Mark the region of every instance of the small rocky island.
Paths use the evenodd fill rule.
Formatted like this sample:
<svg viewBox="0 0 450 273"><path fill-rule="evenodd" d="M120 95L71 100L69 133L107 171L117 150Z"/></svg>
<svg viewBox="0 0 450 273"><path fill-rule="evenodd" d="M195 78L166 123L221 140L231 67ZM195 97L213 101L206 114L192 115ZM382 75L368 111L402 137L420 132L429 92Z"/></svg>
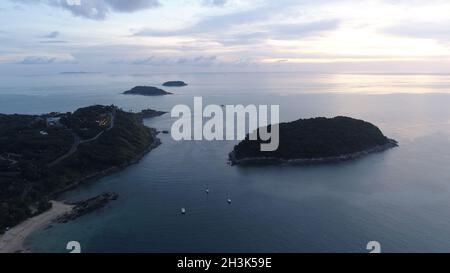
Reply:
<svg viewBox="0 0 450 273"><path fill-rule="evenodd" d="M260 151L261 140L250 141L248 135L245 140L235 146L234 150L230 153L229 158L233 165L274 164L286 163L293 164L306 164L329 163L337 162L355 159L371 153L380 152L398 146L397 142L384 136L380 129L368 122L347 117L337 117L333 118L322 118L302 119L287 123L281 123L279 128L280 132L280 141L278 150L271 152L264 152Z"/></svg>
<svg viewBox="0 0 450 273"><path fill-rule="evenodd" d="M144 155L159 145L160 141L157 137L157 130L144 126L143 118L157 115L164 112L153 111L148 109L140 113L129 113L113 105L109 106L96 105L79 109L74 112L62 113L53 113L41 115L8 115L0 114L0 234L5 231L8 227L12 227L28 218L35 216L51 208L51 200L59 193L75 187L85 181L94 180L124 168L131 164L138 162ZM108 199L114 199L116 195L106 195L89 202L88 208L92 208Z"/></svg>
<svg viewBox="0 0 450 273"><path fill-rule="evenodd" d="M152 96L156 96L169 95L174 94L169 92L168 92L159 88L150 86L137 86L125 92L122 94L129 95L135 95Z"/></svg>
<svg viewBox="0 0 450 273"><path fill-rule="evenodd" d="M168 87L183 87L188 85L188 84L182 81L168 81L163 84L163 86Z"/></svg>
<svg viewBox="0 0 450 273"><path fill-rule="evenodd" d="M168 112L154 110L152 109L145 109L138 113L139 116L140 114L143 119L145 119L152 118L161 116L167 113Z"/></svg>

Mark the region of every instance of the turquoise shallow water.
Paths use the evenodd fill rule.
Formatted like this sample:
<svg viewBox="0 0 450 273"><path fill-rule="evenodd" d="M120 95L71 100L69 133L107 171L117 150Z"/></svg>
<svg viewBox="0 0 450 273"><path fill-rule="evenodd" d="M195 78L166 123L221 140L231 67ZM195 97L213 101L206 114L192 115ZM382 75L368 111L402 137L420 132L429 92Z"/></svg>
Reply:
<svg viewBox="0 0 450 273"><path fill-rule="evenodd" d="M120 198L105 208L72 222L36 232L26 242L35 252L65 252L66 242L75 240L80 242L84 252L365 252L367 242L375 240L381 243L383 251L393 252L410 251L450 251L450 108L450 77L445 75L336 75L330 74L260 73L230 74L136 75L45 75L4 79L0 92L0 113L41 113L55 111L68 111L95 103L119 105L126 110L138 110L149 107L159 110L169 110L178 103L192 105L193 96L204 96L205 103L226 104L279 104L283 121L315 116L346 115L367 120L379 126L386 135L399 141L401 147L357 161L333 165L298 167L285 166L241 168L227 165L227 155L237 142L174 142L169 135L161 135L162 145L150 153L138 164L118 173L64 194L61 199L74 200L87 198L106 191L120 193ZM153 85L178 78L191 84L185 89L169 89L177 95L153 98L119 95L121 91L140 84ZM146 121L147 125L161 130L170 129L173 119L166 115ZM188 214L180 215L180 207L186 207ZM205 188L211 189L209 196L204 192ZM232 205L225 201L232 197Z"/></svg>

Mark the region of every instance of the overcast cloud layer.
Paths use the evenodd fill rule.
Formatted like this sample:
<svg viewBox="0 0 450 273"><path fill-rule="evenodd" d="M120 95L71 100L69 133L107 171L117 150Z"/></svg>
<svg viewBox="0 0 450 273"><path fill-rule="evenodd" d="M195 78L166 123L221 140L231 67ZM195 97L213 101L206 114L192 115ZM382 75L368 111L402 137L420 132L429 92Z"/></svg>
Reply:
<svg viewBox="0 0 450 273"><path fill-rule="evenodd" d="M160 4L158 0L12 0L16 3L38 5L40 4L53 6L68 10L74 15L96 20L103 20L111 12L135 12L141 10L158 7Z"/></svg>
<svg viewBox="0 0 450 273"><path fill-rule="evenodd" d="M447 72L450 68L450 2L441 0L422 0L404 1L382 0L321 0L315 1L293 0L110 0L8 0L0 2L0 71L45 70L52 71L85 69L106 71L113 70L189 70L193 68L197 70L259 70L263 69L336 70L395 70L408 72L413 66L436 72Z"/></svg>

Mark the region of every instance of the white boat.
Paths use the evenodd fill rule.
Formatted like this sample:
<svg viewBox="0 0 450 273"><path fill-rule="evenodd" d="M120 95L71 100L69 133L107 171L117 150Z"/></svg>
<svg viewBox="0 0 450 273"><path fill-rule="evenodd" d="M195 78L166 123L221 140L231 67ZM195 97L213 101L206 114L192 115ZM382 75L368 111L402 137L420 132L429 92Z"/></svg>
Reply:
<svg viewBox="0 0 450 273"><path fill-rule="evenodd" d="M233 202L231 201L233 200L229 199L226 201L230 204Z"/></svg>
<svg viewBox="0 0 450 273"><path fill-rule="evenodd" d="M207 189L205 191L208 195L210 191L211 190Z"/></svg>
<svg viewBox="0 0 450 273"><path fill-rule="evenodd" d="M186 214L186 209L185 208L181 208L181 212L182 214Z"/></svg>

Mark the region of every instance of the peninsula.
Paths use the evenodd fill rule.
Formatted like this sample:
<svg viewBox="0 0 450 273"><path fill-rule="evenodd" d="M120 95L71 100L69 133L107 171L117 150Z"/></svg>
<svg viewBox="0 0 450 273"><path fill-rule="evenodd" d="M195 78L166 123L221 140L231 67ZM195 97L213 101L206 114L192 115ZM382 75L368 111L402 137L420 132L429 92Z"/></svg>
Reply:
<svg viewBox="0 0 450 273"><path fill-rule="evenodd" d="M280 142L278 149L272 152L264 152L260 151L261 140L249 140L249 136L233 148L235 149L230 153L229 158L233 165L261 164L278 164L282 163L297 164L307 164L328 163L344 161L358 158L371 153L380 152L398 146L397 142L384 136L380 129L368 122L347 117L323 118L302 119L287 123L283 123L279 124Z"/></svg>
<svg viewBox="0 0 450 273"><path fill-rule="evenodd" d="M50 209L54 203L50 202L58 193L72 188L87 180L96 179L135 163L147 153L160 144L156 130L143 125L142 119L151 112L152 116L164 113L147 110L143 113L134 113L126 112L115 106L106 106L96 105L79 109L72 113L54 113L43 115L6 115L0 114L0 234L29 218L36 216Z"/></svg>
<svg viewBox="0 0 450 273"><path fill-rule="evenodd" d="M168 95L173 94L156 87L148 86L137 86L125 92L122 94L129 95L134 95L153 96L157 96Z"/></svg>

